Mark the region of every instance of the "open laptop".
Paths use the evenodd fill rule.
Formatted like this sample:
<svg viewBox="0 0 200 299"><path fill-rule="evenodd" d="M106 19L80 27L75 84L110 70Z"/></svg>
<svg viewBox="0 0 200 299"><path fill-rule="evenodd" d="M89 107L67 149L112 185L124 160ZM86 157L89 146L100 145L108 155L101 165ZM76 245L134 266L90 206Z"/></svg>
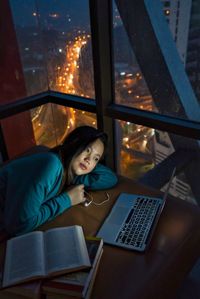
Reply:
<svg viewBox="0 0 200 299"><path fill-rule="evenodd" d="M98 233L97 236L103 238L104 242L110 244L121 247L142 252L146 250L150 242L152 236L165 204L169 191L170 187L176 171L176 168L174 168L163 197L162 198L158 198L135 194L121 193L108 216L105 220Z"/></svg>

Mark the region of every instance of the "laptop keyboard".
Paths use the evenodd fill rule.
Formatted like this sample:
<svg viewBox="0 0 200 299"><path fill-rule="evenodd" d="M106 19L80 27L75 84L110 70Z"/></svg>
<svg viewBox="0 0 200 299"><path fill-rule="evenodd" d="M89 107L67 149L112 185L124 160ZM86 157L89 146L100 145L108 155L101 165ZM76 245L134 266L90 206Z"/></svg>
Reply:
<svg viewBox="0 0 200 299"><path fill-rule="evenodd" d="M135 203L128 216L123 224L119 233L116 239L117 243L125 245L127 247L138 250L143 250L145 247L146 241L148 237L151 227L157 213L160 203L159 201L153 198L142 197L138 197L135 202Z"/></svg>

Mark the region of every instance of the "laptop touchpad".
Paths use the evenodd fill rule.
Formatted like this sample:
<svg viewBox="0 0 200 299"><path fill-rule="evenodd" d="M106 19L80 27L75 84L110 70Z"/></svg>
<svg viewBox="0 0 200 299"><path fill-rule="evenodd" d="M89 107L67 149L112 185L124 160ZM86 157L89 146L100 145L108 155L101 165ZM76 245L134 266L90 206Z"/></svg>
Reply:
<svg viewBox="0 0 200 299"><path fill-rule="evenodd" d="M108 223L112 224L116 224L118 225L122 223L126 218L127 213L128 215L129 210L128 208L118 207L116 207L112 212L108 218L108 220L107 218Z"/></svg>

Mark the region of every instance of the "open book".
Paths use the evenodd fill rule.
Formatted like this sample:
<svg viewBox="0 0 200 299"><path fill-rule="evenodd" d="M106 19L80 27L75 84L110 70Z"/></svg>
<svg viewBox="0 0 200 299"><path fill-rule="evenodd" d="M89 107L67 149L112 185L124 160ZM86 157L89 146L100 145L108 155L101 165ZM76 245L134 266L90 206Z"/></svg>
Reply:
<svg viewBox="0 0 200 299"><path fill-rule="evenodd" d="M15 237L7 241L2 287L7 287L16 284L35 279L54 276L86 268L91 266L83 231L81 226L76 226L56 228L48 230L44 232L40 231L35 231L21 236Z"/></svg>

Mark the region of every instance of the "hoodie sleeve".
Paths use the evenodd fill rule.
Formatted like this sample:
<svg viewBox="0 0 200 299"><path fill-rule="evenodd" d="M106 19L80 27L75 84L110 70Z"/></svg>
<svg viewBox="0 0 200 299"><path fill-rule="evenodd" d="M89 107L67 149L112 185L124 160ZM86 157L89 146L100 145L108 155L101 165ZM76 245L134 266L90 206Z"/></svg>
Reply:
<svg viewBox="0 0 200 299"><path fill-rule="evenodd" d="M31 215L29 215L29 217L25 219L20 219L20 223L15 227L15 231L16 235L19 235L23 233L29 232L33 230L37 227L48 221L53 220L54 218L62 213L71 206L71 202L69 197L66 193L62 192L59 196L56 196L50 199L38 207L38 208L35 214Z"/></svg>
<svg viewBox="0 0 200 299"><path fill-rule="evenodd" d="M117 178L116 174L109 168L101 164L97 164L97 165L91 173L85 175L77 176L74 181L75 184L84 184L86 188L90 189L91 190L98 190L107 189L112 187L117 184L118 179Z"/></svg>
<svg viewBox="0 0 200 299"><path fill-rule="evenodd" d="M36 155L25 159L20 160L8 165L4 174L5 182L5 191L6 197L4 211L4 224L6 231L12 235L15 234L19 234L31 231L40 225L54 218L72 205L69 196L65 192L58 194L59 187L62 179L63 170L62 165L58 158L53 154L46 154Z"/></svg>

